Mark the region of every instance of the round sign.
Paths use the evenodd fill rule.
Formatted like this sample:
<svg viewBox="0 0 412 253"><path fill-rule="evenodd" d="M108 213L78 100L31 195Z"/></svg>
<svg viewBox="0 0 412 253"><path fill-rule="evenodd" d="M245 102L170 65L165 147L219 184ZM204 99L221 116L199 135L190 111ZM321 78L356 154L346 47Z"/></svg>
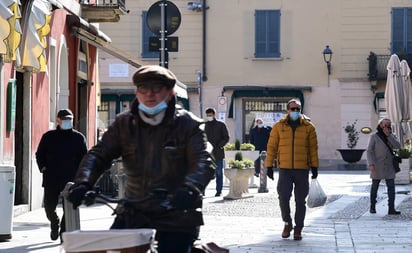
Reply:
<svg viewBox="0 0 412 253"><path fill-rule="evenodd" d="M227 101L226 97L219 97L219 105L225 105L226 103L226 99Z"/></svg>
<svg viewBox="0 0 412 253"><path fill-rule="evenodd" d="M174 33L179 27L181 23L181 15L179 10L175 4L169 1L158 1L152 5L149 9L147 13L146 21L150 30L156 34L161 35L161 5L165 3L165 22L166 20L165 29L165 35L170 35Z"/></svg>

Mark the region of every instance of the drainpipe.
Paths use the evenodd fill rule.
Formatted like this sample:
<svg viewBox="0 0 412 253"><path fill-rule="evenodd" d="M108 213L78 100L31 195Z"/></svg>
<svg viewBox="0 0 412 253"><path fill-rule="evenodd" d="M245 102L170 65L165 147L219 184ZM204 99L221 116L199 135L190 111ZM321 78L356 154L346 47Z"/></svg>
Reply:
<svg viewBox="0 0 412 253"><path fill-rule="evenodd" d="M202 49L202 73L203 71L202 79L203 81L207 81L208 77L207 79L206 62L206 11L208 8L206 7L207 3L206 4L207 0L203 0L202 8L203 20L203 32L202 36L203 38L202 44L203 42Z"/></svg>

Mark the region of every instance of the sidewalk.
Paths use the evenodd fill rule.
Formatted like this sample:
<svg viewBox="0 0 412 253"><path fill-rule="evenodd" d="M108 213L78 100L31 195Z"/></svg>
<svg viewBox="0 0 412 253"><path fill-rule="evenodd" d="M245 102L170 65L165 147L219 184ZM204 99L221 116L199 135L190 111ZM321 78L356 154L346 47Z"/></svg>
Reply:
<svg viewBox="0 0 412 253"><path fill-rule="evenodd" d="M208 242L212 241L223 247L229 248L231 253L304 252L328 253L337 252L347 253L386 252L406 253L412 252L412 197L407 193L411 191L412 185L397 185L396 207L403 213L399 216L388 216L386 188L384 182L381 183L378 196L377 214L369 214L369 195L370 179L367 171L320 171L318 179L328 196L328 201L325 206L317 208L308 208L305 227L303 231L303 240L282 239L280 235L283 228L275 192L275 181L268 180L269 193L258 193L256 188L249 188L249 192L253 194L252 198L237 200L225 200L221 197L214 197L215 191L215 182L211 182L206 192L204 203L205 226L201 228L200 236L203 242ZM42 208L34 211L20 215L14 218L13 240L0 243L0 253L17 253L33 252L37 253L54 252L64 252L57 241L50 241L49 234L49 225ZM103 206L95 206L87 208L81 208L82 229L88 230L101 229L108 229L113 219L110 208ZM223 196L228 193L228 187L224 187Z"/></svg>

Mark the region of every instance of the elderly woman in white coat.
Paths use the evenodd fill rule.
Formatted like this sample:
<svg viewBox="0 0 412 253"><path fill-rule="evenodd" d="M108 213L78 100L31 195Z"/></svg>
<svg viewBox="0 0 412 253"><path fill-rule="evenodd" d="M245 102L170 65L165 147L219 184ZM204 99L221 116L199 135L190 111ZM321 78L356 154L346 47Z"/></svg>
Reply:
<svg viewBox="0 0 412 253"><path fill-rule="evenodd" d="M395 176L395 171L393 165L393 149L399 149L401 146L395 135L392 134L391 123L390 119L384 118L379 121L377 128L377 132L370 136L367 152L367 161L370 172L370 176L372 180L372 184L370 192L370 213L376 213L376 201L378 188L381 180L385 178L388 194L388 215L398 215L401 213L396 210L394 205L395 197L395 184L394 180Z"/></svg>

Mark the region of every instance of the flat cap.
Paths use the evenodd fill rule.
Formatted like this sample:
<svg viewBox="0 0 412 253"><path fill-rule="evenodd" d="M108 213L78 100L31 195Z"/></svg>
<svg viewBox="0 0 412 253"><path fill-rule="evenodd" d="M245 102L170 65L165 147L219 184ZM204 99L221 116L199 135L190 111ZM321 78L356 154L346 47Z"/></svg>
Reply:
<svg viewBox="0 0 412 253"><path fill-rule="evenodd" d="M167 88L173 88L176 82L176 76L169 70L163 67L156 65L146 65L141 67L137 70L133 76L133 84L138 87L138 86L145 85L150 85L154 83L158 84L160 82L164 84Z"/></svg>
<svg viewBox="0 0 412 253"><path fill-rule="evenodd" d="M64 118L73 118L73 114L71 110L69 109L62 109L61 111L60 109L57 115L57 117L61 119Z"/></svg>

